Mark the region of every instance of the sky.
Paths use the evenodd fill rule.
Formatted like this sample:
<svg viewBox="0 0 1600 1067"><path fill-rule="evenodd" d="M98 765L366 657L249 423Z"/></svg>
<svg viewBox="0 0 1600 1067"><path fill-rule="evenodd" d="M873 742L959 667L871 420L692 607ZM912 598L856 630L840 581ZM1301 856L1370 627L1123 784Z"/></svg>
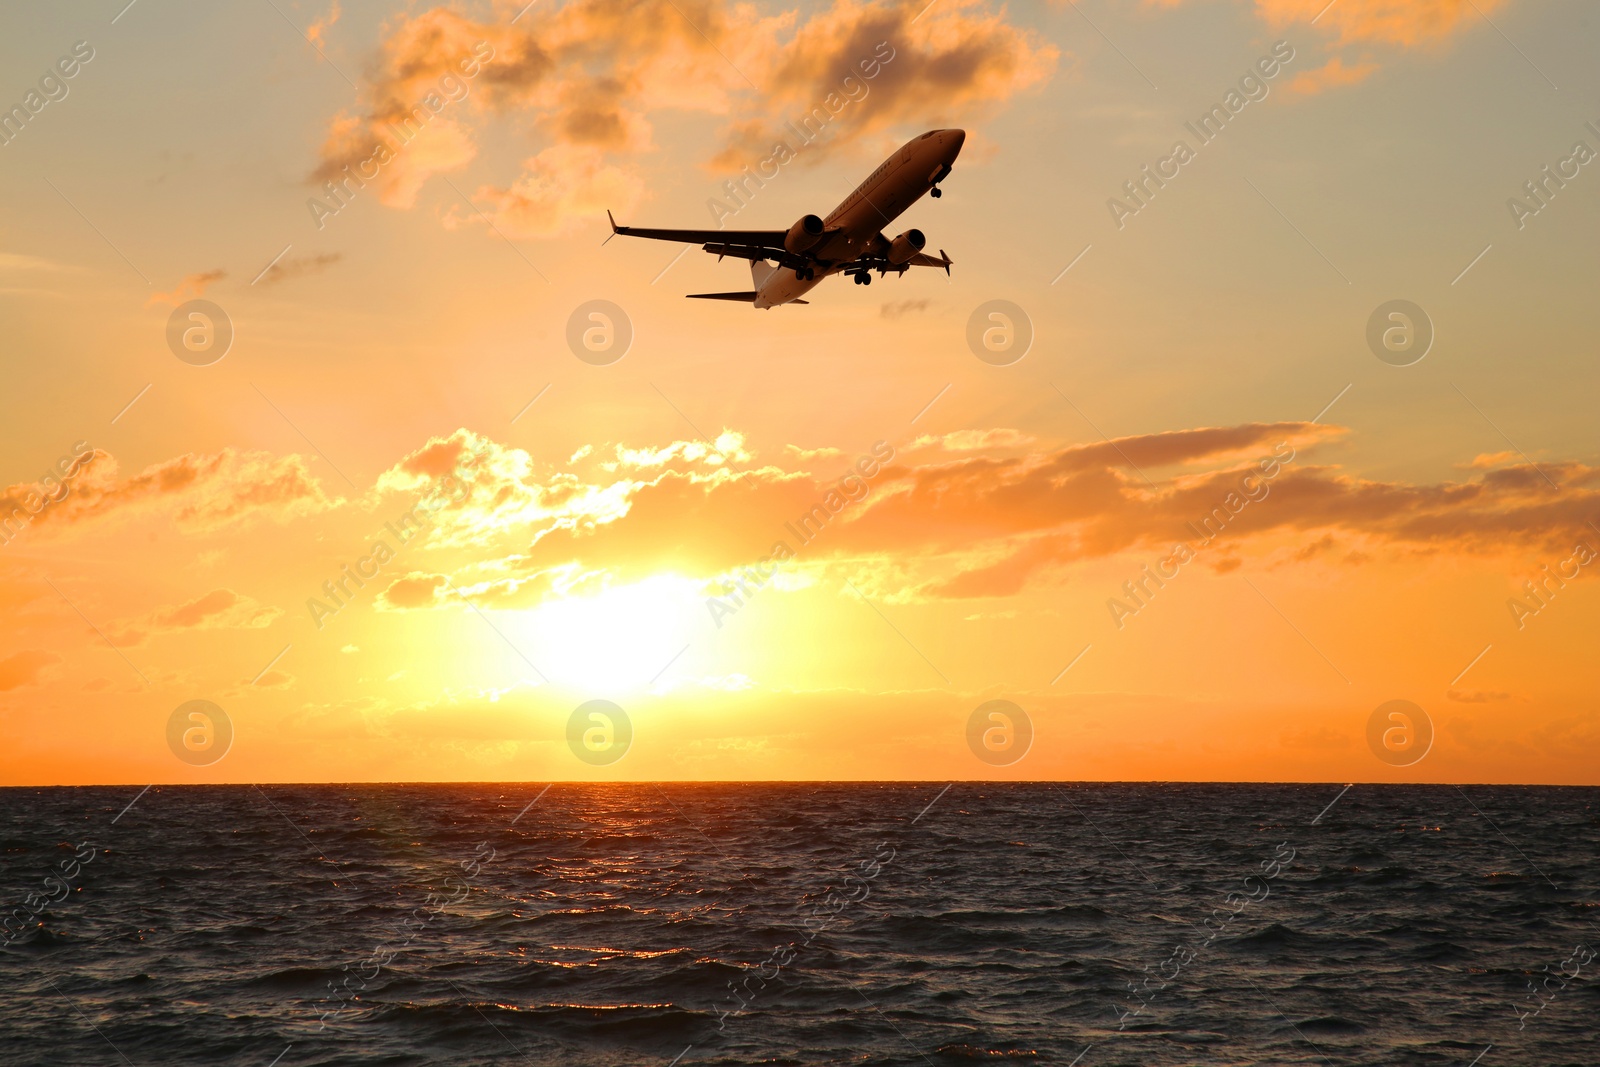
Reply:
<svg viewBox="0 0 1600 1067"><path fill-rule="evenodd" d="M1052 779L1596 784L1600 537L1594 239L1600 219L1600 16L1574 0L1254 0L727 3L722 0L580 0L440 5L273 0L209 7L98 0L13 12L0 47L0 188L10 209L0 216L0 784L445 780ZM954 263L860 286L829 278L801 305L765 311L683 295L749 288L745 263L609 233L605 211L632 225L779 229L832 208L902 142L935 127L968 132L953 173L885 232L919 227ZM804 144L790 125L810 113L828 119Z"/></svg>

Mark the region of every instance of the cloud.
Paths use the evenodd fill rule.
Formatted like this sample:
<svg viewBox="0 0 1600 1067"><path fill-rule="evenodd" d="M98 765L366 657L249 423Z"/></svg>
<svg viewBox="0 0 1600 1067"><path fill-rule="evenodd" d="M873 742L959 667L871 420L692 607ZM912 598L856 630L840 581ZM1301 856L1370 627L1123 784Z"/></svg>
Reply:
<svg viewBox="0 0 1600 1067"><path fill-rule="evenodd" d="M409 610L435 607L443 601L441 594L447 587L448 579L443 575L412 572L393 581L377 598L377 603L380 608L396 610Z"/></svg>
<svg viewBox="0 0 1600 1067"><path fill-rule="evenodd" d="M170 292L152 294L147 300L145 306L150 307L161 304L175 307L189 300L202 296L211 284L226 277L226 272L220 268L204 272L188 275Z"/></svg>
<svg viewBox="0 0 1600 1067"><path fill-rule="evenodd" d="M700 440L674 442L662 448L649 448L631 449L621 445L616 446L617 461L621 466L641 468L658 468L666 466L676 460L713 467L721 466L730 462L749 463L754 455L744 449L744 434L724 429L714 441L708 443Z"/></svg>
<svg viewBox="0 0 1600 1067"><path fill-rule="evenodd" d="M598 575L583 572L574 567L562 566L477 583L461 588L462 595L474 605L501 609L535 607L553 595L581 594L599 587ZM500 562L514 568L528 566L526 557L514 557Z"/></svg>
<svg viewBox="0 0 1600 1067"><path fill-rule="evenodd" d="M436 560L390 580L374 606L387 611L434 609L455 599L451 584L481 607L521 608L667 572L707 582L771 555L780 543L796 554L805 582L846 566L863 581L893 570L905 599L1007 597L1079 563L1125 553L1158 558L1179 542L1211 545L1202 563L1222 574L1253 558L1337 569L1395 552L1489 556L1531 550L1570 553L1600 506L1600 469L1570 460L1472 465L1451 479L1423 484L1363 478L1313 455L1349 432L1340 427L1299 421L1188 428L1080 443L1051 443L1009 427L979 427L919 438L865 477L852 474L855 455L832 448L779 447L771 460L756 455L738 430L722 430L715 442L601 443L556 467L465 428L429 439L381 474L362 508L393 520L415 512ZM94 453L63 499L44 508L32 521L63 526L117 516L158 516L184 532L209 531L259 515L278 520L335 509L298 458L227 452L177 457L124 479L105 453ZM229 589L218 589L117 625L118 640L130 644L167 629L264 626L277 615ZM12 487L5 497L37 500Z"/></svg>
<svg viewBox="0 0 1600 1067"><path fill-rule="evenodd" d="M1512 694L1505 692L1449 689L1446 694L1448 699L1455 702L1469 704L1484 704L1493 701L1505 701L1511 699Z"/></svg>
<svg viewBox="0 0 1600 1067"><path fill-rule="evenodd" d="M871 482L830 480L768 464L748 469L668 470L647 481L612 483L605 498L614 511L571 516L538 533L528 555L527 570L569 564L641 575L666 569L708 577L765 555L780 539L793 547L798 538L788 527L830 499L843 507L817 546L805 549L811 559L838 553L890 554L901 551L969 551L987 543L993 555L1012 556L1004 542L1126 515L1130 525L1140 508L1142 478L1117 474L1132 461L1146 472L1270 451L1273 442L1290 439L1306 442L1337 436L1338 429L1304 423L1276 423L1179 431L1064 447L1047 454L995 456L988 449L1013 451L1025 438L1013 430L964 431L929 441L960 450L956 461L883 469ZM1034 568L1064 554L1060 544L1042 543L1006 563L1020 584ZM1179 471L1183 494L1204 494L1191 471ZM1114 549L1086 545L1082 554L1103 554Z"/></svg>
<svg viewBox="0 0 1600 1067"><path fill-rule="evenodd" d="M39 257L18 253L0 252L0 271L47 272L53 273L77 269L67 265Z"/></svg>
<svg viewBox="0 0 1600 1067"><path fill-rule="evenodd" d="M1294 552L1291 558L1295 562L1305 562L1325 553L1330 552L1336 547L1335 539L1330 535L1329 534L1308 542Z"/></svg>
<svg viewBox="0 0 1600 1067"><path fill-rule="evenodd" d="M342 259L342 253L326 253L313 256L286 257L273 264L258 280L261 284L270 286L296 278L319 273Z"/></svg>
<svg viewBox="0 0 1600 1067"><path fill-rule="evenodd" d="M423 184L435 173L460 168L476 156L476 144L459 121L476 106L474 83L482 80L484 55L492 63L513 61L503 52L507 29L478 24L442 7L411 17L401 16L382 43L360 115L341 112L331 120L312 179L316 184L339 183L354 195L368 183L374 184L379 202L399 209L412 207Z"/></svg>
<svg viewBox="0 0 1600 1067"><path fill-rule="evenodd" d="M1600 470L1571 462L1501 467L1465 480L1422 485L1364 479L1310 460L1305 451L1341 436L1343 429L1314 423L1286 422L1198 428L1017 452L1022 436L1008 430L964 431L922 463L901 455L833 516L822 534L803 546L802 561L914 559L921 573L916 595L935 597L1007 596L1020 592L1043 573L1077 562L1127 552L1167 551L1178 541L1221 540L1207 564L1221 573L1236 568L1254 538L1303 556L1322 555L1331 566L1367 561L1381 545L1427 553L1498 554L1512 547L1569 550L1600 503ZM779 540L799 550L794 524L840 485L770 464L748 468L666 470L648 480L585 486L587 494L610 492L613 514L570 517L539 529L518 570L530 574L565 566L630 576L669 570L708 578L765 557ZM1360 550L1336 553L1341 541L1358 542ZM1554 493L1544 474L1562 487Z"/></svg>
<svg viewBox="0 0 1600 1067"><path fill-rule="evenodd" d="M1337 33L1337 44L1374 43L1408 48L1437 43L1481 20L1479 13L1488 14L1501 5L1501 0L1447 0L1343 0L1327 6L1323 0L1256 0L1256 11L1271 27L1281 28L1297 23L1317 23L1322 30Z"/></svg>
<svg viewBox="0 0 1600 1067"><path fill-rule="evenodd" d="M784 446L785 453L793 455L803 461L820 458L831 459L843 455L842 449L828 446L812 449L790 444Z"/></svg>
<svg viewBox="0 0 1600 1067"><path fill-rule="evenodd" d="M149 616L152 626L161 629L207 628L265 628L282 613L279 609L262 605L229 589L217 589L203 596L171 608L158 609Z"/></svg>
<svg viewBox="0 0 1600 1067"><path fill-rule="evenodd" d="M1017 95L1044 85L1053 75L1060 51L1033 31L1010 25L1003 8L996 12L979 0L946 0L935 6L917 2L890 4L837 0L796 27L792 36L764 55L761 69L768 95L756 105L762 114L735 118L726 148L712 160L713 168L732 173L771 156L774 143L785 142L805 159L815 162L860 143L881 152L898 145L905 129L950 126L977 119ZM821 129L826 134L808 146L788 123L807 131Z"/></svg>
<svg viewBox="0 0 1600 1067"><path fill-rule="evenodd" d="M1282 734L1279 739L1282 746L1287 749L1334 751L1341 751L1351 747L1352 742L1348 733L1337 730L1330 726L1324 725L1319 727L1301 729Z"/></svg>
<svg viewBox="0 0 1600 1067"><path fill-rule="evenodd" d="M1288 88L1290 92L1308 95L1316 94L1329 88L1346 86L1360 82L1378 68L1375 63L1363 63L1347 68L1340 57L1335 56L1323 66L1314 70L1301 72L1290 81Z"/></svg>
<svg viewBox="0 0 1600 1067"><path fill-rule="evenodd" d="M1489 14L1503 5L1504 0L1335 0L1255 0L1256 15L1277 33L1295 27L1297 47L1304 33L1323 33L1328 52L1361 52L1362 58L1348 63L1336 53L1322 67L1298 74L1288 85L1289 92L1306 95L1360 83L1380 66L1373 57L1386 51L1441 47L1453 37L1485 23ZM1156 0L1157 6L1174 8L1186 0Z"/></svg>
<svg viewBox="0 0 1600 1067"><path fill-rule="evenodd" d="M906 300L886 302L880 306L880 316L887 319L897 319L911 313L924 311L929 307L931 302L926 299L908 299Z"/></svg>
<svg viewBox="0 0 1600 1067"><path fill-rule="evenodd" d="M340 19L341 9L338 0L334 0L330 10L326 15L315 18L305 31L306 39L320 50L326 43L326 32Z"/></svg>
<svg viewBox="0 0 1600 1067"><path fill-rule="evenodd" d="M343 182L354 169L389 208L410 208L429 177L470 163L491 116L505 116L538 146L511 184L480 186L475 200L492 208L494 226L517 239L557 234L598 217L604 207L626 213L647 195L648 182L639 159L655 149L654 120L667 113L707 115L724 124L723 145L708 162L716 170L734 171L767 157L779 136L799 143L782 125L819 110L831 120L842 90L855 98L849 121L829 121L829 132L804 152L813 161L862 143L880 152L911 130L988 114L1015 94L1041 85L1052 75L1059 52L1035 32L1015 27L982 0L946 0L918 18L924 4L834 0L821 10L762 13L753 5L714 0L642 5L623 0L576 0L533 7L517 18L479 21L441 6L400 18L387 31L359 110L331 118L313 182ZM478 225L479 213L452 206L444 215L446 226ZM894 56L869 83L861 81L861 62ZM375 172L368 163L382 144L390 157ZM424 129L409 140L395 131L407 121ZM430 94L450 109L423 107ZM854 76L853 89L842 89L844 76Z"/></svg>
<svg viewBox="0 0 1600 1067"><path fill-rule="evenodd" d="M274 689L286 689L293 685L296 677L279 669L272 669L265 672L244 687L243 691L253 685L255 688Z"/></svg>
<svg viewBox="0 0 1600 1067"><path fill-rule="evenodd" d="M120 622L110 627L110 638L114 644L127 647L142 643L153 633L198 629L256 629L268 627L282 614L281 609L264 605L224 587L178 605L157 609L139 619Z"/></svg>
<svg viewBox="0 0 1600 1067"><path fill-rule="evenodd" d="M914 440L907 450L935 447L951 452L964 452L1025 447L1035 441L1031 435L1009 428L994 428L985 430L959 430L939 436L925 435Z"/></svg>
<svg viewBox="0 0 1600 1067"><path fill-rule="evenodd" d="M87 453L69 483L51 495L52 502L37 508L42 487L22 482L0 491L0 519L30 515L33 526L66 527L90 521L165 513L179 526L192 531L209 531L262 514L280 521L333 506L298 456L274 457L267 453L224 450L209 454L186 454L148 467L133 477L121 478L116 460L103 450Z"/></svg>
<svg viewBox="0 0 1600 1067"><path fill-rule="evenodd" d="M601 521L619 514L630 483L625 481L606 485L586 483L571 471L541 472L526 451L501 445L491 439L463 428L445 437L434 437L379 476L377 488L380 493L418 494L440 505L430 518L437 525L430 538L440 544L482 543L525 532L529 525L554 521L586 522Z"/></svg>
<svg viewBox="0 0 1600 1067"><path fill-rule="evenodd" d="M611 515L573 515L540 532L526 557L528 570L544 570L570 561L642 576L668 569L687 574L710 575L760 556L783 535L782 523L799 517L823 496L809 475L791 474L771 465L741 472L722 467L708 472L667 470L648 481L617 483L616 512Z"/></svg>
<svg viewBox="0 0 1600 1067"><path fill-rule="evenodd" d="M646 181L636 169L608 162L603 151L592 146L556 144L523 162L523 174L510 187L481 186L477 197L494 207L496 225L514 236L529 237L559 234L582 220L598 218L607 208L627 213L641 200ZM446 220L450 228L483 222L478 213L452 210Z"/></svg>
<svg viewBox="0 0 1600 1067"><path fill-rule="evenodd" d="M1465 469L1491 469L1515 463L1522 455L1515 451L1501 451L1492 453L1483 453L1479 454L1466 464L1460 465Z"/></svg>
<svg viewBox="0 0 1600 1067"><path fill-rule="evenodd" d="M40 650L22 650L0 659L0 691L8 691L22 687L40 684L46 671L54 665L61 662L61 657L51 652Z"/></svg>

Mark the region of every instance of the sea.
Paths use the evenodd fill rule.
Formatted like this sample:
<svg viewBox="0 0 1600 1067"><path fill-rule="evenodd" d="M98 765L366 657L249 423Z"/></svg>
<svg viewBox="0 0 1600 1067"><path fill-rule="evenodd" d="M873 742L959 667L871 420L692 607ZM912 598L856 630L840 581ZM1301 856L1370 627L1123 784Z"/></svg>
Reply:
<svg viewBox="0 0 1600 1067"><path fill-rule="evenodd" d="M0 789L0 1063L34 1065L678 1065L1275 1065L1480 1067L1600 1065L1600 789L1308 784L1020 784L934 783L297 785Z"/></svg>

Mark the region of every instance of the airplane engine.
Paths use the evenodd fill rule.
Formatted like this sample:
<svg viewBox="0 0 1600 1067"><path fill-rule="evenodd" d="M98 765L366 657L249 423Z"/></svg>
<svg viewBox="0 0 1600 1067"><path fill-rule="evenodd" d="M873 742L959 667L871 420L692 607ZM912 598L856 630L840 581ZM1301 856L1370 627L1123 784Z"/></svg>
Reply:
<svg viewBox="0 0 1600 1067"><path fill-rule="evenodd" d="M807 214L797 221L789 230L784 238L784 246L787 251L798 254L809 250L820 241L824 231L824 221L814 214Z"/></svg>
<svg viewBox="0 0 1600 1067"><path fill-rule="evenodd" d="M887 261L899 265L908 262L926 246L926 236L918 229L911 229L894 238L886 254Z"/></svg>

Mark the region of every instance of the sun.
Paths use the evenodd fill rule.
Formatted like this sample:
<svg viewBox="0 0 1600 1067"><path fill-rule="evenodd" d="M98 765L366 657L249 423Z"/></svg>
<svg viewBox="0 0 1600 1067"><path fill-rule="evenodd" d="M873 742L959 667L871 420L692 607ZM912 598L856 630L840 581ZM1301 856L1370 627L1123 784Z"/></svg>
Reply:
<svg viewBox="0 0 1600 1067"><path fill-rule="evenodd" d="M703 636L707 619L702 581L674 574L663 574L625 585L612 585L595 594L566 596L523 613L516 626L550 683L600 696L653 687L673 687L685 680L684 666L697 633Z"/></svg>

